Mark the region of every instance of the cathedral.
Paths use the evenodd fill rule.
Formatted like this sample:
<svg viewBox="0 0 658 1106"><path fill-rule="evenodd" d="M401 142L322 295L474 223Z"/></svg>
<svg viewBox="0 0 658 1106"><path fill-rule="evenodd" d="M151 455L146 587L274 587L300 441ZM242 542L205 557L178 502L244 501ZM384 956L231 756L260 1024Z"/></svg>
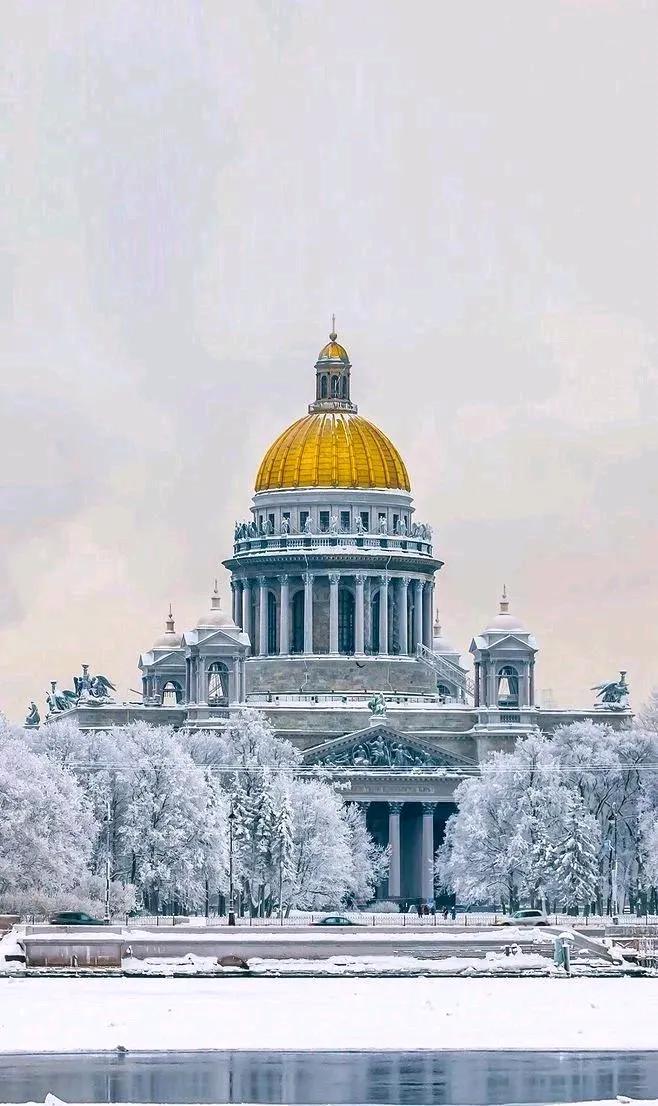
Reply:
<svg viewBox="0 0 658 1106"><path fill-rule="evenodd" d="M408 472L398 449L379 428L362 416L353 400L350 358L333 329L315 364L315 395L306 413L285 429L267 449L258 469L252 501L244 521L236 522L232 554L222 563L230 575L231 609L223 610L216 583L208 608L193 628L178 634L170 609L163 634L139 657L143 700L119 705L104 694L96 704L83 693L69 712L86 728L121 726L138 719L192 729L220 727L232 712L248 707L265 712L279 735L299 747L308 771L322 771L350 802L362 804L372 836L391 847L389 877L379 894L395 901L427 901L433 897L433 858L454 805L454 788L493 750L510 749L519 736L591 716L619 725L627 711L600 706L589 712L552 710L538 702L536 687L537 641L512 610L504 588L498 607L471 641L472 673L461 665L461 651L445 638L434 614L436 579L442 565L430 525L417 519Z"/></svg>

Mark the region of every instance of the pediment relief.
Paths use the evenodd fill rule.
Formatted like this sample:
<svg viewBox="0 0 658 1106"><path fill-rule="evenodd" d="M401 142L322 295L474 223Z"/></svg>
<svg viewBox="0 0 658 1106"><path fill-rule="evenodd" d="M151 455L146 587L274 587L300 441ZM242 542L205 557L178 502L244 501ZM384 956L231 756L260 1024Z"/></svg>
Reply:
<svg viewBox="0 0 658 1106"><path fill-rule="evenodd" d="M393 771L417 768L458 768L473 767L473 763L400 732L384 724L364 729L307 750L304 756L306 763L328 767L389 769Z"/></svg>

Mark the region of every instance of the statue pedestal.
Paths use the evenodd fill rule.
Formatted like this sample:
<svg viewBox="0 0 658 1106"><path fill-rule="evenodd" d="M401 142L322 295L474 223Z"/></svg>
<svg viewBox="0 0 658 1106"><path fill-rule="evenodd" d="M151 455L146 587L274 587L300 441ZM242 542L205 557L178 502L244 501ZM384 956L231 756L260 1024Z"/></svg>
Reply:
<svg viewBox="0 0 658 1106"><path fill-rule="evenodd" d="M386 713L381 714L371 714L369 721L369 726L374 727L378 726L386 722Z"/></svg>

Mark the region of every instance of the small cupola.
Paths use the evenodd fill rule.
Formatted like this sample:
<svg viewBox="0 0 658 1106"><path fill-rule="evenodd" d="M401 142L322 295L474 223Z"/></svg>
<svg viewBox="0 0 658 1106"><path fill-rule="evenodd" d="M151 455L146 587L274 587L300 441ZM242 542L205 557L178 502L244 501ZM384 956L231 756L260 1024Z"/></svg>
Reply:
<svg viewBox="0 0 658 1106"><path fill-rule="evenodd" d="M351 364L346 350L337 340L337 333L335 327L335 316L332 316L332 328L328 342L321 351L315 366L316 372L316 401L309 406L309 412L321 410L344 410L356 412L357 408L351 403L350 385Z"/></svg>

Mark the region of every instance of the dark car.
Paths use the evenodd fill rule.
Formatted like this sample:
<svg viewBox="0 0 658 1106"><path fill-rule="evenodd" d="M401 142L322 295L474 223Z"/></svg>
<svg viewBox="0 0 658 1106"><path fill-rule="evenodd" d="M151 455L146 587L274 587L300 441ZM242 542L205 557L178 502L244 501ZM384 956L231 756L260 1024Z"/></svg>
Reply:
<svg viewBox="0 0 658 1106"><path fill-rule="evenodd" d="M350 919L344 916L336 915L330 915L316 922L310 923L314 926L360 926L362 923L350 920Z"/></svg>
<svg viewBox="0 0 658 1106"><path fill-rule="evenodd" d="M83 912L66 911L56 913L50 916L48 920L50 925L71 925L102 926L108 924L107 922L93 917Z"/></svg>

